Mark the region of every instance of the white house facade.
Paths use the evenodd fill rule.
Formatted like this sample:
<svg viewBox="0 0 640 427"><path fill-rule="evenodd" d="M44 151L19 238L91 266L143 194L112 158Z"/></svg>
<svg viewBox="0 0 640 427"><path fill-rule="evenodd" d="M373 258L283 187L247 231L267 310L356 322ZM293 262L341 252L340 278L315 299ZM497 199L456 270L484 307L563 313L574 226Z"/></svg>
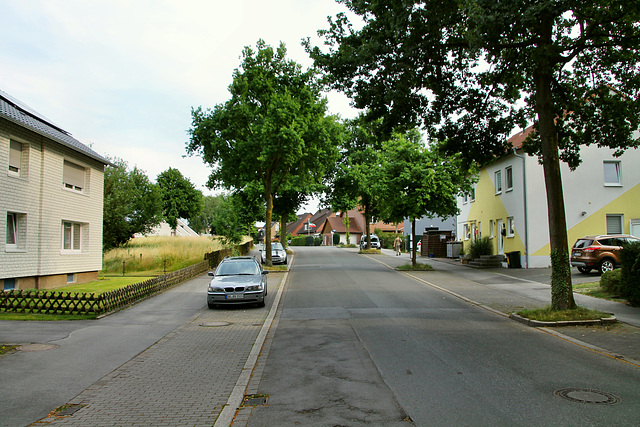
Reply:
<svg viewBox="0 0 640 427"><path fill-rule="evenodd" d="M480 237L488 237L493 241L494 254L505 254L516 251L520 253L520 264L524 267L548 267L550 263L550 251L547 207L543 168L536 157L525 154L520 148L531 128L510 138L515 151L481 169L474 194L458 197L458 205L461 211L457 223L458 235L465 244L465 251L473 239ZM570 246L579 238L586 235L623 233L640 236L640 149L629 149L620 157L614 157L614 150L591 146L580 148L582 162L578 168L572 171L565 164L561 165L568 238Z"/></svg>
<svg viewBox="0 0 640 427"><path fill-rule="evenodd" d="M6 93L0 91L0 208L0 283L1 289L46 289L94 280L102 266L103 169L109 162L66 132Z"/></svg>

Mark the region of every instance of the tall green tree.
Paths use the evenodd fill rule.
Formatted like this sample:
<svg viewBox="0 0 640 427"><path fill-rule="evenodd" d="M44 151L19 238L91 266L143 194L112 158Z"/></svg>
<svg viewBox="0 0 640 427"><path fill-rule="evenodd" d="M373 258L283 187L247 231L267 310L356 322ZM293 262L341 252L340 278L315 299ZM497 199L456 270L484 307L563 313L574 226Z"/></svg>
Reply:
<svg viewBox="0 0 640 427"><path fill-rule="evenodd" d="M566 224L560 167L561 159L574 168L579 164L579 146L593 144L616 149L618 154L628 147L638 147L639 141L632 138L640 123L640 7L637 0L558 1L554 0L465 0L453 1L431 0L339 0L364 20L364 27L355 31L343 13L330 22L330 28L321 32L330 48L326 52L307 43L307 48L332 85L352 96L357 107L368 108L370 118L382 118L388 130L398 125L410 126L423 123L433 139L447 141L449 152L463 152L471 160L486 163L511 149L506 142L516 125L523 127L530 121L535 122L536 136L527 142L528 150L539 155L544 169L552 264L552 308L557 309L575 308L571 282Z"/></svg>
<svg viewBox="0 0 640 427"><path fill-rule="evenodd" d="M380 121L367 122L362 115L352 120L349 120L346 125L346 136L340 148L341 156L334 168L331 183L326 197L333 210L347 213L351 209L359 206L365 216L365 237L367 241L367 247L370 247L370 225L371 219L378 216L380 207L383 202L375 188L379 178L379 151L382 145L382 137L379 130ZM345 225L348 231L348 221L345 217Z"/></svg>
<svg viewBox="0 0 640 427"><path fill-rule="evenodd" d="M199 233L214 234L213 223L217 208L221 201L223 196L203 196L203 207L202 212L197 215L188 218L190 227L195 231Z"/></svg>
<svg viewBox="0 0 640 427"><path fill-rule="evenodd" d="M175 230L177 226L177 220L180 218L186 219L197 215L202 212L203 204L203 196L201 191L197 190L190 180L182 175L180 171L174 168L169 168L158 175L156 181L161 190L162 200L162 211L164 218L171 228Z"/></svg>
<svg viewBox="0 0 640 427"><path fill-rule="evenodd" d="M187 146L188 153L200 155L213 168L208 185L232 190L243 189L247 184L258 183L263 187L266 208L266 228L270 231L273 211L273 198L286 183L296 180L306 180L321 181L326 167L334 162L337 154L335 137L339 126L335 118L326 116L326 101L321 95L321 89L313 70L303 71L299 64L286 58L286 49L282 42L276 50L259 39L256 49L245 47L242 53L242 65L233 72L233 81L229 87L230 99L225 103L216 105L212 110L192 109L192 126L189 131L191 138ZM269 237L266 241L267 264L271 266L271 242Z"/></svg>
<svg viewBox="0 0 640 427"><path fill-rule="evenodd" d="M448 156L442 154L437 145L428 148L422 143L420 134L416 129L403 134L394 134L391 140L384 142L381 153L381 175L375 188L385 201L382 210L382 217L388 221L399 222L407 218L412 222L412 236L416 235L415 224L416 220L425 216L432 218L437 217L444 218L458 215L457 195L471 190L473 172L463 166L463 160L460 155ZM411 257L412 265L416 266L416 244L413 244Z"/></svg>
<svg viewBox="0 0 640 427"><path fill-rule="evenodd" d="M105 250L120 246L126 243L138 233L143 234L147 233L162 221L162 209L160 189L150 181L144 172L135 167L130 171L126 162L121 159L112 159L112 165L105 167L104 178L103 237L103 246Z"/></svg>

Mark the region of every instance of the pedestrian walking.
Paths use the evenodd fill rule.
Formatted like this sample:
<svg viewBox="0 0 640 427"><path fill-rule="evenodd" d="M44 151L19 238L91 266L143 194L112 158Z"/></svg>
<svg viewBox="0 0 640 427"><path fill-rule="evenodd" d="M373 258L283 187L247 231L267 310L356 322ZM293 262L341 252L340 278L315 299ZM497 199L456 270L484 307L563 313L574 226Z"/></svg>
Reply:
<svg viewBox="0 0 640 427"><path fill-rule="evenodd" d="M394 241L394 247L396 254L396 256L400 256L401 252L402 239L401 239L399 235L397 235Z"/></svg>

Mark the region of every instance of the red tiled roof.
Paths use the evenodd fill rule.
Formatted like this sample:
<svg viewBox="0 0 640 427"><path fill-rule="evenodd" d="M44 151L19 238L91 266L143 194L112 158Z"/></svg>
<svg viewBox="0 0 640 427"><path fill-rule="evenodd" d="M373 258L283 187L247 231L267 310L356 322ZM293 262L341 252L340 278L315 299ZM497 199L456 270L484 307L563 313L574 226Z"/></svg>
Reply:
<svg viewBox="0 0 640 427"><path fill-rule="evenodd" d="M530 126L525 129L524 130L513 135L507 140L514 148L519 149L530 134L534 131L534 126Z"/></svg>

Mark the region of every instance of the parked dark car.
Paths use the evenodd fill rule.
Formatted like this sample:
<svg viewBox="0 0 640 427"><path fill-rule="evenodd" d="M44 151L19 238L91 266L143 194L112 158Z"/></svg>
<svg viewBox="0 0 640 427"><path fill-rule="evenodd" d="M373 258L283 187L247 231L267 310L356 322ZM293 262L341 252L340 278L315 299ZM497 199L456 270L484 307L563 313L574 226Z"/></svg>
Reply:
<svg viewBox="0 0 640 427"><path fill-rule="evenodd" d="M227 257L219 264L215 272L209 272L209 276L213 276L208 286L207 293L207 303L209 308L214 308L218 305L235 304L249 304L254 303L261 307L265 307L265 298L267 294L267 280L266 275L269 271L263 271L261 264L253 257L246 256L244 257Z"/></svg>
<svg viewBox="0 0 640 427"><path fill-rule="evenodd" d="M619 234L621 235L602 235L586 236L581 238L576 241L571 250L571 265L577 267L580 272L587 273L594 269L599 270L601 274L620 266L620 260L619 253L625 243L640 242L640 239L629 235Z"/></svg>

